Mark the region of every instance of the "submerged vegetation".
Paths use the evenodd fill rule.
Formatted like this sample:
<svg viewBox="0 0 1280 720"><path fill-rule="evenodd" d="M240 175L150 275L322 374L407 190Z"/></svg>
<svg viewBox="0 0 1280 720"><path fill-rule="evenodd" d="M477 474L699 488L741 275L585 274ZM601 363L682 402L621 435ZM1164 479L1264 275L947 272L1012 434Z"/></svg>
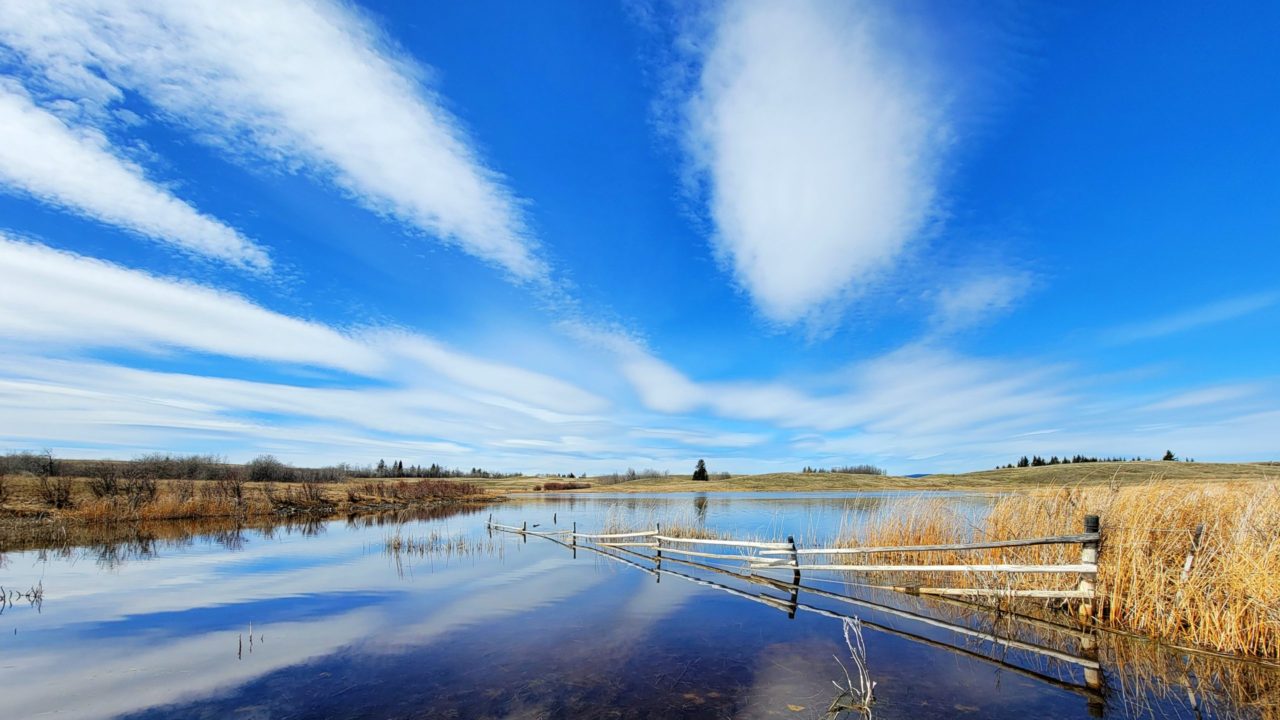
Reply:
<svg viewBox="0 0 1280 720"><path fill-rule="evenodd" d="M492 538L475 538L463 533L448 534L439 530L433 530L428 534L417 536L408 535L399 528L385 539L384 550L392 556L406 555L446 559L476 555L496 556L500 558L503 554L503 544L500 540Z"/></svg>

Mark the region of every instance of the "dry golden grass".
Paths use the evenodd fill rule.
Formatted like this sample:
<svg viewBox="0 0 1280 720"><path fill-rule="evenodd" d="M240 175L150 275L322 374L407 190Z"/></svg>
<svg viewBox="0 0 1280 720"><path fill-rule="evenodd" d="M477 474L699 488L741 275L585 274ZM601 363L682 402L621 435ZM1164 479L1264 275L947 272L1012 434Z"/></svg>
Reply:
<svg viewBox="0 0 1280 720"><path fill-rule="evenodd" d="M1157 478L1167 482L1188 482L1201 483L1263 481L1280 478L1280 465L1260 463L1197 463L1145 461L1141 462L1102 462L991 470L959 474L937 474L920 477L884 476L836 473L774 473L755 475L741 475L701 482L694 481L687 475L639 478L633 481L610 484L602 483L598 477L580 478L593 484L589 489L574 491L590 493L679 492L811 492L834 491L923 490L939 489L1003 491L1045 486L1078 485L1127 485L1147 483ZM535 477L478 482L504 492L524 492L541 480Z"/></svg>
<svg viewBox="0 0 1280 720"><path fill-rule="evenodd" d="M493 498L483 488L462 480L414 480L378 482L357 480L335 483L265 483L218 481L158 480L149 487L124 487L109 494L94 491L93 480L86 478L54 478L68 487L66 501L56 508L41 485L41 479L31 475L12 475L4 478L6 497L0 507L0 514L12 517L46 517L75 522L128 522L309 513L321 513L427 505L445 501L458 502Z"/></svg>
<svg viewBox="0 0 1280 720"><path fill-rule="evenodd" d="M999 498L980 527L945 501L937 498L908 500L882 514L882 520L845 540L850 544L891 545L934 544L1023 538L1080 533L1085 514L1100 515L1102 528L1095 620L1105 625L1168 641L1252 656L1280 658L1280 487L1275 483L1188 484L1153 482L1127 487L1074 487L1034 490ZM869 565L880 560L941 562L1074 563L1080 560L1079 545L1052 545L976 551L902 554L866 558ZM964 576L965 583L1001 587L1071 588L1079 579L1070 575L1020 575L1003 577ZM1183 580L1183 568L1196 528L1202 524L1205 529L1191 570ZM915 578L918 582L956 584L960 577Z"/></svg>

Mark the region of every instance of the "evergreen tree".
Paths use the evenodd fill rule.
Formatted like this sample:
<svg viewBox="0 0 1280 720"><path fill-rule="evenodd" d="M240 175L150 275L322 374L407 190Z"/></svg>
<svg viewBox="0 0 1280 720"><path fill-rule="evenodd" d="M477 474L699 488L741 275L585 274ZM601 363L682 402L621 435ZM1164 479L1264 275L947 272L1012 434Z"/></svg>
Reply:
<svg viewBox="0 0 1280 720"><path fill-rule="evenodd" d="M700 459L699 458L692 476L692 480L697 481L708 481L709 477L704 460Z"/></svg>
<svg viewBox="0 0 1280 720"><path fill-rule="evenodd" d="M1167 450L1162 459L1164 461L1176 461L1177 459L1175 455L1173 454L1171 450Z"/></svg>

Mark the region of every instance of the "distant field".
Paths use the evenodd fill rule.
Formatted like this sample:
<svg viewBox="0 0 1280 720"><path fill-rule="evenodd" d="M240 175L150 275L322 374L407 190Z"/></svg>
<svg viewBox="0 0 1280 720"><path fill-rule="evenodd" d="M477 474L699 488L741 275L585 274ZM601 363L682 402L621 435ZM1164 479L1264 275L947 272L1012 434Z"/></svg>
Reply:
<svg viewBox="0 0 1280 720"><path fill-rule="evenodd" d="M572 492L703 492L830 491L920 489L988 489L993 490L1071 484L1103 485L1113 482L1122 485L1142 483L1155 479L1176 482L1213 482L1274 480L1280 477L1280 464L1224 463L1191 463L1151 461L1115 463L1104 462L993 470L959 474L936 474L917 478L831 473L814 474L786 473L735 476L728 479L695 482L687 475L642 479L609 485L599 484L594 477L580 480L594 484L592 488ZM507 493L528 491L544 479L534 477L490 481L476 481L487 489Z"/></svg>

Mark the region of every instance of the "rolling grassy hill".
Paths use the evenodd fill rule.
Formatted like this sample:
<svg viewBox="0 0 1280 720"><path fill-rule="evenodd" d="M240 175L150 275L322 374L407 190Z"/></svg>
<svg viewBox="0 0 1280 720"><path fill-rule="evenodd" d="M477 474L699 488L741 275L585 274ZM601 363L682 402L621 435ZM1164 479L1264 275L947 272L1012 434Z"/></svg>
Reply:
<svg viewBox="0 0 1280 720"><path fill-rule="evenodd" d="M958 474L936 474L919 477L886 476L828 473L817 474L781 473L736 476L726 479L695 483L687 475L641 479L615 484L599 484L595 478L585 478L594 485L589 489L574 492L660 492L805 491L965 489L992 490L1071 484L1102 485L1108 484L1131 485L1156 480L1171 482L1211 482L1280 480L1280 463L1194 463L1149 461L1145 462L1103 462L992 470ZM521 478L519 483L505 482L502 490L518 492L537 484L539 478Z"/></svg>

